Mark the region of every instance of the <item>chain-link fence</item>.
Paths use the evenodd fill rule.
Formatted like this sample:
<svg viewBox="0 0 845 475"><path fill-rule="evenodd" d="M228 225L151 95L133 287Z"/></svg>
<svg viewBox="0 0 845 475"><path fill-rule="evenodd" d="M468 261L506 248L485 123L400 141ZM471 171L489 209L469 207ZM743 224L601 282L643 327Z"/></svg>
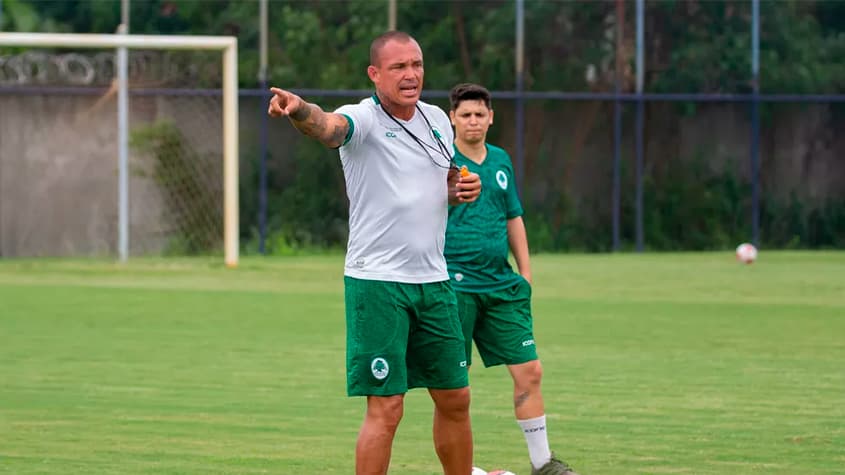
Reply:
<svg viewBox="0 0 845 475"><path fill-rule="evenodd" d="M118 238L118 198L116 90L113 86L114 52L51 52L33 50L0 58L0 165L0 256L85 255L115 255ZM223 232L222 109L219 90L221 74L219 53L130 51L130 135L129 238L131 255L162 254L221 253Z"/></svg>

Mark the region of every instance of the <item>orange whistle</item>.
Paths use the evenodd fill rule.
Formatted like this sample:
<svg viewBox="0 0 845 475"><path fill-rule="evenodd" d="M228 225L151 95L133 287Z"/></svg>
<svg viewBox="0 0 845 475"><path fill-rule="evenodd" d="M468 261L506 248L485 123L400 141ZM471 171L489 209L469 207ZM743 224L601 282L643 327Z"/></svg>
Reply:
<svg viewBox="0 0 845 475"><path fill-rule="evenodd" d="M462 177L466 177L470 174L466 165L462 165L460 169L460 176Z"/></svg>

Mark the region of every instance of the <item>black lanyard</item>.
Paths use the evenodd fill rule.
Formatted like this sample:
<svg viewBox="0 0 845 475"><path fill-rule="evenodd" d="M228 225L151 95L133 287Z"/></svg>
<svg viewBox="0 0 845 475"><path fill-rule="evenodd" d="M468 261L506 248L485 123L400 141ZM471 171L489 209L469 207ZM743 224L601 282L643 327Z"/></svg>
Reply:
<svg viewBox="0 0 845 475"><path fill-rule="evenodd" d="M431 146L423 141L403 125L398 119L388 112L376 95L374 93L372 98L385 114L389 117L407 133L412 138L419 144L430 159L433 164L441 168L449 169L454 168L458 168L452 157L449 148L441 142L441 134L432 125L417 103L415 108L423 118L435 139L436 147ZM446 159L447 166L444 166L436 160L429 150L433 150L434 152L438 153Z"/></svg>

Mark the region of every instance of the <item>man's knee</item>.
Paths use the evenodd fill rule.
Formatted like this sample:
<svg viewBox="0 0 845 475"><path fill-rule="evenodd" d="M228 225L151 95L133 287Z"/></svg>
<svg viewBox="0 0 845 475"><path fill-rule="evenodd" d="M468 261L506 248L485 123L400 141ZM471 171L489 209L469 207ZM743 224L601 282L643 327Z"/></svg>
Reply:
<svg viewBox="0 0 845 475"><path fill-rule="evenodd" d="M401 394L394 396L370 396L367 400L367 418L376 422L386 428L396 429L403 416L404 406L404 398Z"/></svg>
<svg viewBox="0 0 845 475"><path fill-rule="evenodd" d="M515 386L521 389L528 390L536 388L540 386L543 372L541 363L539 359L519 365L518 370L513 372Z"/></svg>
<svg viewBox="0 0 845 475"><path fill-rule="evenodd" d="M443 414L452 417L462 417L469 414L470 400L470 391L468 386L464 388L444 390L439 390L431 389L430 393L435 404L436 409Z"/></svg>

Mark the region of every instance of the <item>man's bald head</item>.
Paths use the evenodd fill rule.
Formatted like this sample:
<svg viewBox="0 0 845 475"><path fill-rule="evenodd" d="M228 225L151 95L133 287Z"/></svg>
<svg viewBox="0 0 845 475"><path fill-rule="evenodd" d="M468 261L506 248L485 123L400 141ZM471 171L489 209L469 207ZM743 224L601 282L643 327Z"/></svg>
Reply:
<svg viewBox="0 0 845 475"><path fill-rule="evenodd" d="M385 44L392 40L405 43L406 42L417 42L413 37L406 33L401 31L392 30L382 34L372 41L370 49L370 64L374 66L380 66L380 53Z"/></svg>

